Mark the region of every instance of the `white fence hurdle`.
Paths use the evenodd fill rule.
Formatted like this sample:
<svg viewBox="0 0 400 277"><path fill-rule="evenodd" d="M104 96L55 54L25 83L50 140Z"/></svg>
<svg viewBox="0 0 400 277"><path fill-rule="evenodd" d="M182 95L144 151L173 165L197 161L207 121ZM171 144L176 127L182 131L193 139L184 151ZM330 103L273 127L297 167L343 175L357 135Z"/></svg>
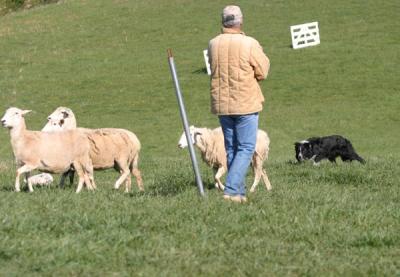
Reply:
<svg viewBox="0 0 400 277"><path fill-rule="evenodd" d="M310 22L312 23L307 23L298 25L294 25L290 27L292 42L293 49L297 49L316 45L320 44L320 40L318 22Z"/></svg>
<svg viewBox="0 0 400 277"><path fill-rule="evenodd" d="M210 67L208 54L208 50L207 49L203 51L204 58L206 66L208 76L209 75L211 75L211 71Z"/></svg>

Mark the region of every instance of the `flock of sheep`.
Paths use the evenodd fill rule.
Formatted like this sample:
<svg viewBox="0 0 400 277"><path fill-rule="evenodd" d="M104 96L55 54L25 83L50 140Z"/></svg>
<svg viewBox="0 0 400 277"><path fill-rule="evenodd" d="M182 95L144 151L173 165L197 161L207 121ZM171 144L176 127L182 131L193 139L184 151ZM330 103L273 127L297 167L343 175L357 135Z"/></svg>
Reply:
<svg viewBox="0 0 400 277"><path fill-rule="evenodd" d="M26 128L24 117L29 111L13 107L7 109L1 120L2 125L10 130L11 143L17 166L17 171L15 183L15 191L20 191L20 177L23 173L30 192L33 192L33 185L42 184L49 184L54 180L49 173L62 174L60 186L64 185L65 179L68 175L72 184L75 172L79 178L76 193L80 192L85 184L88 190L96 189L92 170L99 170L113 168L121 174L114 184L116 190L125 182L125 192L129 192L131 188L131 174L135 177L139 190L144 191L143 181L138 166L141 143L135 134L125 129L109 128L92 129L78 128L75 116L71 109L64 107L57 108L48 118L48 122L41 131L31 131ZM215 170L215 186L223 191L224 187L221 178L227 170L226 154L224 146L223 134L221 128L212 129L190 127L191 141L199 148L205 162ZM268 191L272 188L263 166L264 161L268 158L269 146L269 138L266 132L258 130L256 149L252 159L252 166L255 176L250 191L254 192L261 178L265 184ZM188 143L183 132L178 144L180 148L186 147ZM47 173L30 176L30 171L37 170Z"/></svg>

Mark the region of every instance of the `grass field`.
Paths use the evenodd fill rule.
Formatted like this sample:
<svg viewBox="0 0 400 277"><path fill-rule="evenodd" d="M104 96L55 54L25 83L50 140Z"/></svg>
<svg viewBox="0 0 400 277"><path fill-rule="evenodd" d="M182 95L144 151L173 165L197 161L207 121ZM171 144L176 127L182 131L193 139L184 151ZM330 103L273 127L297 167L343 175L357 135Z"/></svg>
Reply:
<svg viewBox="0 0 400 277"><path fill-rule="evenodd" d="M262 86L266 99L265 107L260 116L260 128L267 130L271 140L270 158L265 165L274 189L269 193L261 183L246 206L223 202L221 193L212 188L212 171L201 162L201 172L206 188L207 199L198 198L188 152L176 147L182 129L165 50L172 47L190 122L198 126L217 127L219 122L209 111L209 78L204 72L203 51L211 38L219 33L220 13L227 1L160 0L142 1L113 0L81 1L69 0L0 17L0 113L10 106L35 110L26 119L30 129L41 129L48 115L58 106L68 106L74 111L80 126L126 128L136 133L143 144L140 164L146 191L140 194L135 186L129 195L111 188L118 175L115 171L96 172L97 192L74 194L75 186L65 188L36 188L34 193L13 193L15 168L7 130L0 130L0 276L45 275L226 276L285 276L289 275L332 276L400 276L400 169L399 124L400 98L398 81L400 45L398 13L400 6L399 1L277 1L237 1L244 13L245 33L259 40L271 61L271 73ZM294 164L293 142L313 136L340 134L350 138L358 153L367 161L366 165L323 162L320 167ZM289 25L319 21L322 44L297 51L291 48ZM248 184L253 180L249 172Z"/></svg>

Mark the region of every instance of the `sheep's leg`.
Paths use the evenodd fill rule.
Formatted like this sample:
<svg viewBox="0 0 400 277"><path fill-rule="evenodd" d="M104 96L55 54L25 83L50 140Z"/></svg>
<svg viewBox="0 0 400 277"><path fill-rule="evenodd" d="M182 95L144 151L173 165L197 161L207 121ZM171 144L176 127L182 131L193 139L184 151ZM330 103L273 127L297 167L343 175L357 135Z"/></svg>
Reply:
<svg viewBox="0 0 400 277"><path fill-rule="evenodd" d="M59 186L60 188L64 188L65 180L67 176L69 176L70 184L71 185L73 184L74 178L74 171L72 168L70 169L66 172L63 173L60 180Z"/></svg>
<svg viewBox="0 0 400 277"><path fill-rule="evenodd" d="M254 176L254 181L251 187L250 192L254 192L256 189L256 188L258 185L261 178L262 177L267 189L267 190L271 190L272 188L269 180L267 175L265 171L262 167L263 163L263 159L258 155L255 154L253 157L252 166L254 172L255 178Z"/></svg>
<svg viewBox="0 0 400 277"><path fill-rule="evenodd" d="M78 185L76 191L76 193L78 193L82 190L84 181L83 176L79 176L79 175L78 173L79 178Z"/></svg>
<svg viewBox="0 0 400 277"><path fill-rule="evenodd" d="M131 176L128 176L125 181L125 192L127 193L131 191Z"/></svg>
<svg viewBox="0 0 400 277"><path fill-rule="evenodd" d="M132 170L132 174L135 176L138 188L139 188L139 191L144 191L143 180L141 176L141 173L139 169L137 168L133 168Z"/></svg>
<svg viewBox="0 0 400 277"><path fill-rule="evenodd" d="M63 173L61 176L60 183L59 181L59 186L60 188L64 188L65 176L66 173Z"/></svg>
<svg viewBox="0 0 400 277"><path fill-rule="evenodd" d="M125 193L128 193L130 191L131 185L131 176L129 175L125 180ZM123 171L121 170L119 170L121 176L123 173Z"/></svg>
<svg viewBox="0 0 400 277"><path fill-rule="evenodd" d="M214 178L215 178L216 183L215 185L218 190L218 188L221 189L223 191L225 187L224 186L220 178L224 175L226 171L225 167L221 166L222 167L219 167L216 173Z"/></svg>
<svg viewBox="0 0 400 277"><path fill-rule="evenodd" d="M254 192L261 178L261 176L266 186L267 190L271 190L273 188L272 187L269 180L265 170L262 168L263 164L263 159L258 155L254 155L253 158L252 165L255 176L254 182L252 186L251 187L250 192Z"/></svg>
<svg viewBox="0 0 400 277"><path fill-rule="evenodd" d="M132 165L132 171L131 169L132 175L134 175L135 176L138 188L139 188L139 191L144 191L143 179L142 179L140 170L138 169L138 165L139 155L137 154L134 159Z"/></svg>
<svg viewBox="0 0 400 277"><path fill-rule="evenodd" d="M262 174L262 168L260 171L260 168L254 168L254 181L251 187L250 192L254 192L261 178Z"/></svg>
<svg viewBox="0 0 400 277"><path fill-rule="evenodd" d="M114 186L115 189L119 189L120 185L125 181L127 177L130 177L130 172L129 168L125 166L123 167L120 166L121 170L121 172L122 172L120 176L116 182Z"/></svg>
<svg viewBox="0 0 400 277"><path fill-rule="evenodd" d="M76 188L76 193L78 193L82 190L83 186L85 179L84 181L84 176L85 174L83 169L80 163L76 162L73 163L75 169L77 173L79 178L78 183L77 190Z"/></svg>
<svg viewBox="0 0 400 277"><path fill-rule="evenodd" d="M262 173L263 171L262 176L263 180L266 186L267 191L268 190L271 190L272 188L271 184L270 183L269 179L265 170L263 168Z"/></svg>
<svg viewBox="0 0 400 277"><path fill-rule="evenodd" d="M93 169L90 167L85 169L87 174L85 174L85 183L86 183L89 190L95 190L97 187L94 180Z"/></svg>
<svg viewBox="0 0 400 277"><path fill-rule="evenodd" d="M84 175L83 174L84 181L89 191L90 190L95 190L97 187L94 180L93 171L93 165L91 160L89 159L85 159L84 165L82 167Z"/></svg>
<svg viewBox="0 0 400 277"><path fill-rule="evenodd" d="M69 170L68 175L69 175L70 185L72 185L74 180L74 170Z"/></svg>
<svg viewBox="0 0 400 277"><path fill-rule="evenodd" d="M89 172L89 177L92 189L93 188L94 189L98 188L97 187L94 180L93 172L91 172L90 174Z"/></svg>
<svg viewBox="0 0 400 277"><path fill-rule="evenodd" d="M29 192L33 192L33 186L31 180L28 179L27 185L28 183Z"/></svg>
<svg viewBox="0 0 400 277"><path fill-rule="evenodd" d="M28 183L28 179L30 176L30 172L26 172L24 178L25 178L25 182Z"/></svg>
<svg viewBox="0 0 400 277"><path fill-rule="evenodd" d="M69 173L69 170L68 172L64 172L61 176L60 183L59 181L59 186L60 188L64 188L65 179L66 177Z"/></svg>
<svg viewBox="0 0 400 277"><path fill-rule="evenodd" d="M261 178L262 172L262 163L261 159L257 153L258 152L255 152L252 158L252 162L251 164L254 175L254 181L250 189L250 192L254 192Z"/></svg>
<svg viewBox="0 0 400 277"><path fill-rule="evenodd" d="M20 192L20 175L26 173L27 173L35 169L35 168L28 165L23 165L23 166L17 169L17 174L15 182L15 190L16 192ZM28 187L30 192L33 192L33 188L31 183L28 180Z"/></svg>
<svg viewBox="0 0 400 277"><path fill-rule="evenodd" d="M82 168L82 177L86 186L88 190L93 191L91 190L95 190L96 186L94 182L93 173L93 172L89 170L91 169L84 166Z"/></svg>
<svg viewBox="0 0 400 277"><path fill-rule="evenodd" d="M84 182L87 186L88 190L94 190L96 187L94 183L93 177L88 174L85 172L83 176L84 180Z"/></svg>

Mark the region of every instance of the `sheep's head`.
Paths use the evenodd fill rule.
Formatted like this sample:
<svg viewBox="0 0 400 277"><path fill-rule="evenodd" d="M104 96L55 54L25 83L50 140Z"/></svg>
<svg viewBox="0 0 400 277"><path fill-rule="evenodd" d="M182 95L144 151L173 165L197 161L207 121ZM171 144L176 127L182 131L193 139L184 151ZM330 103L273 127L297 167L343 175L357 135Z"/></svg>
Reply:
<svg viewBox="0 0 400 277"><path fill-rule="evenodd" d="M196 144L197 140L196 137L202 133L200 128L197 128L193 126L190 126L189 131L191 138L191 142L192 140L193 144ZM180 138L178 143L178 147L182 149L188 146L188 143L186 137L185 132L183 132Z"/></svg>
<svg viewBox="0 0 400 277"><path fill-rule="evenodd" d="M64 107L58 107L53 113L48 116L48 121L47 123L42 130L46 132L59 131L65 130L72 129L76 128L76 120L74 114L71 109Z"/></svg>
<svg viewBox="0 0 400 277"><path fill-rule="evenodd" d="M12 107L10 108L8 108L5 113L1 120L2 125L3 127L11 129L11 128L19 126L24 120L23 118L25 114L29 113L32 110L22 110L18 108Z"/></svg>

